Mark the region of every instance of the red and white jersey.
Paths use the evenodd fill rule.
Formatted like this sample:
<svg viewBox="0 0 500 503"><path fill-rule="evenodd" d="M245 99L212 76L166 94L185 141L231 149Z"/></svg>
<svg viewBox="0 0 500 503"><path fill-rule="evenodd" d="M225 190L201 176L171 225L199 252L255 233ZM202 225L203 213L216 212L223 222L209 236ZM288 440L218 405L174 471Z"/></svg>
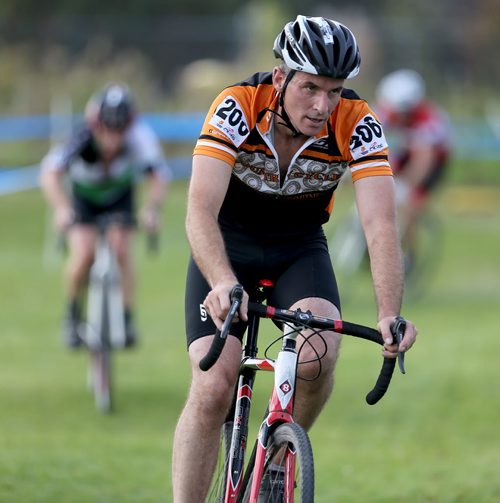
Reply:
<svg viewBox="0 0 500 503"><path fill-rule="evenodd" d="M391 149L391 162L396 172L400 168L399 164L407 162L412 148L420 146L431 146L435 154L435 160L434 164L438 167L443 164L449 156L451 149L451 125L447 114L435 104L429 101L423 101L408 114L399 114L387 107L377 108L377 114L381 121L390 141Z"/></svg>

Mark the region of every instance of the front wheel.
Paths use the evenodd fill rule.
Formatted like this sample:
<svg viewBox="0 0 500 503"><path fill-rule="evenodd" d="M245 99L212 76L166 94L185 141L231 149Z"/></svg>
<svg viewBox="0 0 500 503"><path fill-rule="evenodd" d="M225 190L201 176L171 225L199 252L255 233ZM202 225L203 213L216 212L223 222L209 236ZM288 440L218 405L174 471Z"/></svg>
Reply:
<svg viewBox="0 0 500 503"><path fill-rule="evenodd" d="M405 284L406 300L411 301L417 301L424 295L435 277L439 268L443 246L443 231L442 224L438 216L432 213L428 212L422 215L418 224L417 231L417 238L414 248L410 249L405 245L404 238L402 247L405 267Z"/></svg>
<svg viewBox="0 0 500 503"><path fill-rule="evenodd" d="M233 421L226 421L223 425L221 429L220 443L218 457L212 481L207 498L205 500L206 503L224 503L225 499L225 493L227 484L228 466L230 454L231 441L233 428Z"/></svg>
<svg viewBox="0 0 500 503"><path fill-rule="evenodd" d="M112 411L112 394L111 371L111 356L110 349L106 347L101 347L101 348L90 351L90 382L94 395L96 408L101 412L106 413Z"/></svg>
<svg viewBox="0 0 500 503"><path fill-rule="evenodd" d="M314 468L312 448L306 431L299 425L295 423L285 423L278 426L270 437L262 479L259 483L259 490L258 503L314 503ZM253 484L253 476L249 481L241 501L245 503L251 502L251 488Z"/></svg>

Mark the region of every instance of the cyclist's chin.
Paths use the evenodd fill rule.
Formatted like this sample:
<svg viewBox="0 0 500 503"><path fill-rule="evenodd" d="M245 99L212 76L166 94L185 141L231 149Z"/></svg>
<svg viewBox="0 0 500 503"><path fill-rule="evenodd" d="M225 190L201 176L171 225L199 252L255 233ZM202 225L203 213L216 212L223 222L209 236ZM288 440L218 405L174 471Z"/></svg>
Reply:
<svg viewBox="0 0 500 503"><path fill-rule="evenodd" d="M305 135L308 136L315 136L321 133L325 123L324 121L317 121L305 120L301 125L300 132Z"/></svg>

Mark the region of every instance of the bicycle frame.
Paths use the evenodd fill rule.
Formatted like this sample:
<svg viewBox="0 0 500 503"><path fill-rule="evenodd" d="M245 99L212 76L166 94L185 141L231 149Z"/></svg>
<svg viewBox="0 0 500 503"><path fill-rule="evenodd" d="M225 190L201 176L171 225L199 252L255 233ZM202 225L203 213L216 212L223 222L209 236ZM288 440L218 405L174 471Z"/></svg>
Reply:
<svg viewBox="0 0 500 503"><path fill-rule="evenodd" d="M96 245L95 259L90 271L90 276L88 292L88 321L85 340L89 348L96 349L107 343L114 347L125 347L125 332L122 295L119 285L119 274L117 265L104 231L100 231Z"/></svg>
<svg viewBox="0 0 500 503"><path fill-rule="evenodd" d="M227 469L226 495L225 502L235 501L242 488L245 452L251 401L256 371L270 371L275 373L274 386L269 402L268 411L260 427L256 449L251 490L249 502L257 502L261 479L265 464L268 440L271 432L274 427L285 422L293 422L293 407L295 394L296 376L298 355L296 349L296 339L299 333L297 329L286 328L283 344L275 362L266 358L256 358L256 342L259 318L250 315L247 344L244 348L236 394L234 410L234 426L231 443L229 463ZM292 465L286 467L286 471L294 469Z"/></svg>

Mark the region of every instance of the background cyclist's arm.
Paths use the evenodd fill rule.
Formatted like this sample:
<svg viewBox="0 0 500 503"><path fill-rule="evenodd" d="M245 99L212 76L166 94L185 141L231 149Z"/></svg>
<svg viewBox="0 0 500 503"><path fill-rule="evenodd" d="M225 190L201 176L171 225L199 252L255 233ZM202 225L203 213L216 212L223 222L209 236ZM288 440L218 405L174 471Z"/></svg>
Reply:
<svg viewBox="0 0 500 503"><path fill-rule="evenodd" d="M403 285L404 277L402 259L396 222L394 187L394 179L389 176L372 176L357 180L354 184L356 196L356 201L370 256L370 261L378 312L379 326L384 340L393 340L389 327L395 316L400 314L403 292ZM409 322L400 350L407 350L413 344L416 334L415 326ZM397 345L386 343L383 356L393 357L397 356Z"/></svg>
<svg viewBox="0 0 500 503"><path fill-rule="evenodd" d="M218 215L229 185L232 170L230 165L221 160L202 155L194 155L188 198L186 229L193 257L204 276L212 289L205 300L204 304L218 328L222 326L223 321L230 307L229 298L230 291L238 281L231 267L226 251L223 239L218 222ZM240 314L246 321L246 295Z"/></svg>
<svg viewBox="0 0 500 503"><path fill-rule="evenodd" d="M62 232L66 231L72 220L72 212L71 203L64 187L63 179L64 171L48 163L48 161L42 162L42 167L40 175L40 186L45 197L54 210L54 223L58 231Z"/></svg>
<svg viewBox="0 0 500 503"><path fill-rule="evenodd" d="M147 231L157 231L159 227L159 213L167 193L168 181L158 170L151 170L147 172L146 183L146 190L144 206L141 215L141 221Z"/></svg>
<svg viewBox="0 0 500 503"><path fill-rule="evenodd" d="M421 183L425 180L432 170L434 166L434 162L435 154L433 145L414 139L408 146L408 152L409 160L404 170L400 175L409 185L412 189L420 186Z"/></svg>
<svg viewBox="0 0 500 503"><path fill-rule="evenodd" d="M142 120L139 119L135 121L130 130L127 137L128 144L134 156L139 162L139 168L146 176L145 199L140 215L142 224L147 231L153 232L158 230L159 226L159 213L166 194L168 184L172 178L172 172L166 161L161 143L158 137L150 126Z"/></svg>

